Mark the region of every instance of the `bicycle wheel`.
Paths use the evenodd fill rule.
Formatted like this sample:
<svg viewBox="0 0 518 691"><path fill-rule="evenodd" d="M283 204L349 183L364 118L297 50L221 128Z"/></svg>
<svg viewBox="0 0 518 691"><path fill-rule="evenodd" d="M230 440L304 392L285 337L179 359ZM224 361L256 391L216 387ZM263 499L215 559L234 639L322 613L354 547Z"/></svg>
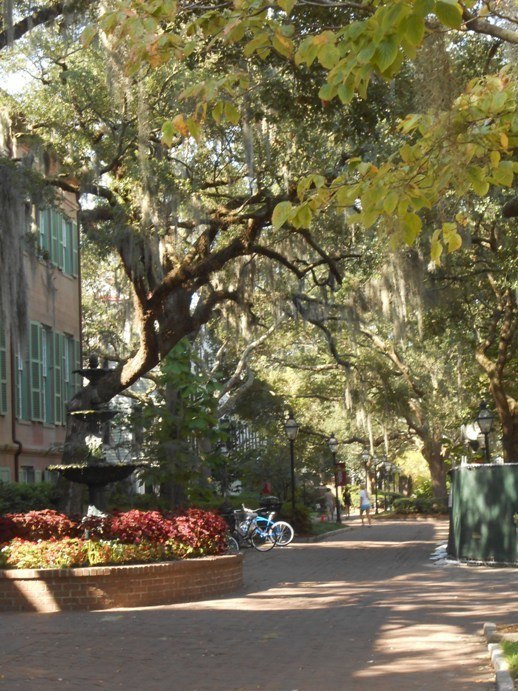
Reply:
<svg viewBox="0 0 518 691"><path fill-rule="evenodd" d="M236 538L231 535L227 535L226 540L226 554L236 554L240 552L239 544Z"/></svg>
<svg viewBox="0 0 518 691"><path fill-rule="evenodd" d="M294 535L294 531L291 525L284 521L276 521L271 528L271 532L275 541L277 545L282 546L287 546L293 539Z"/></svg>
<svg viewBox="0 0 518 691"><path fill-rule="evenodd" d="M263 552L271 550L276 544L271 532L263 531L257 528L254 528L252 533L249 537L253 547L257 550Z"/></svg>

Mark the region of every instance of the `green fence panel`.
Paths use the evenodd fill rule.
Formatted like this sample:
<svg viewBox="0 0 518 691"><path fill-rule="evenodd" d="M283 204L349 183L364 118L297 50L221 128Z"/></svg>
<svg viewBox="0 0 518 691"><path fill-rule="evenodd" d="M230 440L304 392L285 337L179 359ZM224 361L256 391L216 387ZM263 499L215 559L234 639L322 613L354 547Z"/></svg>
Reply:
<svg viewBox="0 0 518 691"><path fill-rule="evenodd" d="M503 464L465 465L454 468L451 472L452 502L448 548L450 555L461 560L489 562L504 564L518 564L517 521L514 517L518 514L518 463Z"/></svg>

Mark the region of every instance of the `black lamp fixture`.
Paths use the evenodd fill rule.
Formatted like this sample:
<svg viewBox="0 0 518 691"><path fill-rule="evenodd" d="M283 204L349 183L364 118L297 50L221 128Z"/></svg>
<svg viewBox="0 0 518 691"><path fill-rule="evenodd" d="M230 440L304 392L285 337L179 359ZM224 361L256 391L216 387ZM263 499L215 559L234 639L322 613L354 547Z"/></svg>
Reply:
<svg viewBox="0 0 518 691"><path fill-rule="evenodd" d="M493 427L494 417L490 410L488 410L486 402L482 401L477 415L476 422L477 423L481 433L484 437L485 447L485 459L488 464L490 461L489 435Z"/></svg>
<svg viewBox="0 0 518 691"><path fill-rule="evenodd" d="M293 521L295 513L295 473L294 466L295 468L294 455L294 442L298 433L299 427L291 411L289 411L287 420L285 421L284 428L287 437L290 443L290 459L291 481L292 518Z"/></svg>
<svg viewBox="0 0 518 691"><path fill-rule="evenodd" d="M336 516L337 523L341 523L340 504L338 493L338 477L336 460L336 456L339 444L334 435L334 433L332 433L328 441L328 445L333 457L333 464L335 487Z"/></svg>

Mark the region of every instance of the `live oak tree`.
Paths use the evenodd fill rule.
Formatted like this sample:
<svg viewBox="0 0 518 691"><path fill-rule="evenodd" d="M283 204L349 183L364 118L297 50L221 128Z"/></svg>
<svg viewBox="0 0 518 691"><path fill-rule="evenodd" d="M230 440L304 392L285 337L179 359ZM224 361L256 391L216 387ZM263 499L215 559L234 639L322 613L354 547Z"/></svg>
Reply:
<svg viewBox="0 0 518 691"><path fill-rule="evenodd" d="M3 26L3 41L29 36L28 50L39 70L41 87L23 104L29 125L55 147L63 165L63 176L49 181L91 200L82 212L83 232L117 250L131 287L139 335L138 347L103 379L97 395L106 402L155 366L184 335L197 333L223 302L234 301L249 310L252 285L242 268L249 262L271 262L300 281L340 285L345 262L356 256L354 245L345 244L328 211L355 213L361 226L394 245L413 244L423 228L423 217L449 196L461 200L472 192L483 197L494 187L512 187L514 168L512 153L516 141L515 84L509 68L471 80L445 111L426 114L404 113L398 128L390 128L390 145L381 159L362 156L342 130L350 114L361 109L356 95L367 99L380 80L394 80L428 39L447 28L462 34L478 33L512 45L518 40L504 5L463 6L451 1L322 4L318 7L284 0L271 6L258 1L206 8L159 0L149 3L114 3L90 26L63 11L81 9L81 3L42 3ZM432 259L438 266L444 251L452 252L462 245L462 219L454 213L424 224ZM71 401L72 409L89 405L89 386ZM39 25L60 19L38 36ZM94 15L98 4L87 4Z"/></svg>

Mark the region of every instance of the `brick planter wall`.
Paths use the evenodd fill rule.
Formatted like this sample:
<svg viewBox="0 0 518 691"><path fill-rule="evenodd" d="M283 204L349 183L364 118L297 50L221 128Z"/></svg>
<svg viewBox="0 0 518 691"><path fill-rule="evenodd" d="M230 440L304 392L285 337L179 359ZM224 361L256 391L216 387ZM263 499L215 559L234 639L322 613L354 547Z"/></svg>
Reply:
<svg viewBox="0 0 518 691"><path fill-rule="evenodd" d="M242 555L226 555L188 560L139 565L90 567L70 569L40 569L0 570L0 611L24 611L53 612L65 610L91 610L124 607L160 605L204 599L234 591L242 585Z"/></svg>

